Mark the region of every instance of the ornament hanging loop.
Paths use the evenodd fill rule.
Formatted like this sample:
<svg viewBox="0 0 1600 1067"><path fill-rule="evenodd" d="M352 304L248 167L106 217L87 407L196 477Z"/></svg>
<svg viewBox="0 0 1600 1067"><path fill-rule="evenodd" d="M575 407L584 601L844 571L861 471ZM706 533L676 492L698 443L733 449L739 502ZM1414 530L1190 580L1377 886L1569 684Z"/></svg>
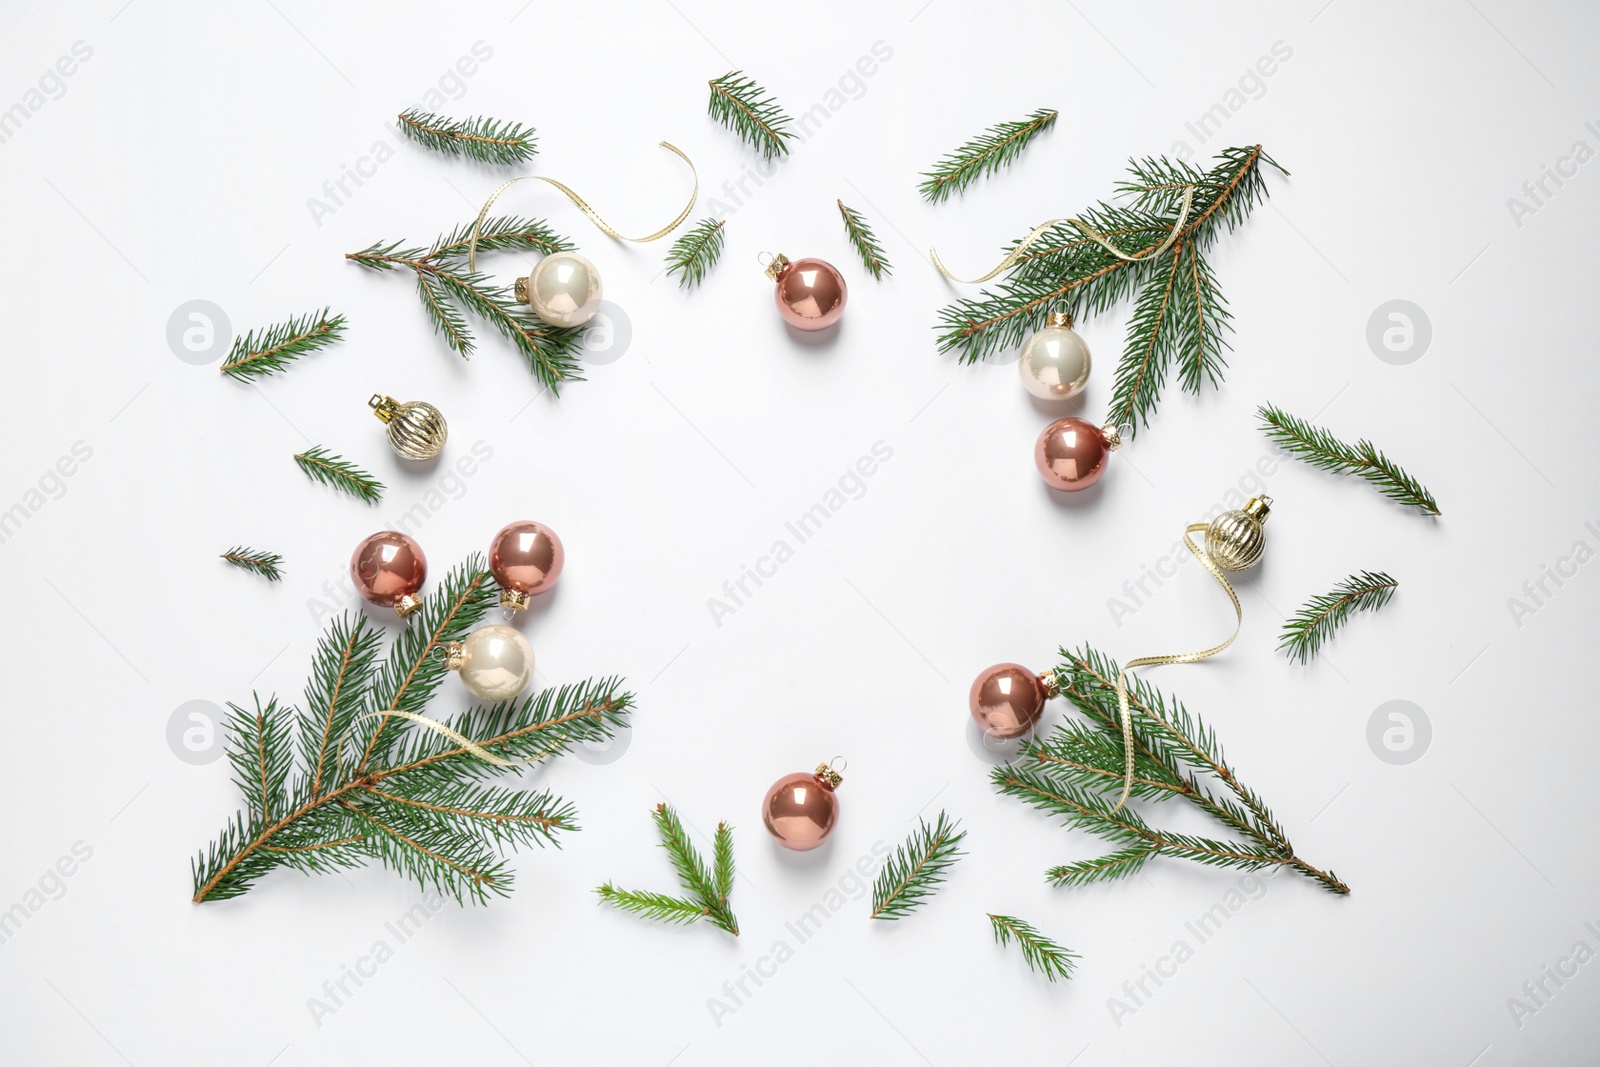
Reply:
<svg viewBox="0 0 1600 1067"><path fill-rule="evenodd" d="M771 280L776 281L781 274L790 266L791 262L787 256L782 253L773 254L764 267L764 273Z"/></svg>

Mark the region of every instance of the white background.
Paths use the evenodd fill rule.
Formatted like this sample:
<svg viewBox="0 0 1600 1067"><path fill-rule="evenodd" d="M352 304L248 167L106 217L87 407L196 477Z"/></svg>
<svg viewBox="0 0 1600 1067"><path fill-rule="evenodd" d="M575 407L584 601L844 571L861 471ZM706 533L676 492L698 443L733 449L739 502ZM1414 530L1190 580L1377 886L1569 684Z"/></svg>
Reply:
<svg viewBox="0 0 1600 1067"><path fill-rule="evenodd" d="M1600 963L1588 963L1517 1025L1507 1001L1600 928L1593 668L1599 571L1589 563L1518 625L1507 603L1600 523L1593 452L1595 243L1600 164L1588 162L1517 223L1506 203L1581 140L1596 150L1595 14L1575 4L1308 2L1277 4L736 3L215 4L114 1L5 7L0 108L11 107L79 40L93 55L0 147L6 371L0 509L21 503L77 441L93 452L0 547L4 611L1 907L45 900L0 947L0 1048L7 1063L139 1064L480 1063L1020 1063L1569 1064L1594 1060ZM440 492L419 534L438 577L512 518L547 521L567 543L568 569L551 601L524 621L546 685L620 672L639 698L631 746L610 764L566 759L535 776L578 804L583 828L560 849L518 854L516 895L483 908L445 905L329 1015L310 1006L423 894L382 868L311 879L281 872L235 902L191 905L188 861L239 805L224 762L189 765L168 746L167 721L184 701L298 700L329 593L358 539ZM1042 870L1103 848L994 793L967 737L966 687L998 659L1049 667L1059 645L1089 642L1119 658L1206 645L1233 623L1211 580L1191 565L1118 626L1107 604L1271 453L1252 415L1266 401L1378 443L1436 492L1444 517L1427 521L1356 481L1272 461L1269 558L1243 585L1242 639L1216 661L1152 673L1217 728L1240 775L1272 804L1301 853L1354 887L1344 900L1285 874L1200 945L1184 927L1240 886L1240 874L1161 859L1134 880L1085 890L1049 889ZM924 259L932 245L961 273L985 270L1006 239L1109 195L1128 156L1177 152L1181 141L1202 160L1224 145L1261 143L1293 176L1266 175L1271 200L1217 244L1213 262L1238 323L1225 385L1194 398L1170 383L1157 417L1093 492L1068 500L1044 490L1029 455L1047 419L1004 363L962 367L932 343L936 310L956 296ZM729 217L727 253L700 291L659 276L665 245L611 244L548 187L524 182L502 202L575 236L632 324L627 351L552 399L489 331L466 363L430 330L408 277L369 275L341 257L380 238L423 242L468 217L502 174L399 142L391 118L443 81L450 115L490 114L536 125L542 151L528 170L571 182L623 232L648 232L678 209L688 178L658 139L682 146ZM596 884L672 888L647 812L668 798L699 831L735 823L742 936L651 923L596 906ZM872 851L943 808L965 821L969 854L929 906L900 924L871 924L853 899L803 945L784 930ZM213 300L238 332L328 305L350 317L348 341L252 388L176 358L164 332L176 307ZM706 79L742 66L796 115L820 102L879 40L893 53L769 179L734 202L721 190L757 157L705 115ZM771 780L838 754L850 760L832 845L803 859L779 853L759 825L758 800ZM937 208L916 196L917 172L984 126L1047 105L1062 117L1012 168ZM1359 568L1387 568L1402 584L1388 609L1353 621L1309 668L1273 652L1282 613ZM808 346L781 327L756 256L765 249L834 260L852 291L838 335ZM879 440L894 451L866 488L720 628L706 605ZM493 449L469 479L400 469L364 404L372 391L435 402L451 422L450 459ZM1051 987L990 938L989 911L1020 915L1083 955L1075 980ZM307 482L289 457L314 442L371 467L391 488L376 509ZM1368 748L1367 719L1389 699L1414 701L1433 724L1425 757L1393 767ZM1425 309L1433 342L1410 366L1380 362L1366 342L1368 316L1394 298ZM1080 325L1099 362L1080 411L1104 413L1127 306ZM880 285L854 263L833 200L864 211L896 267ZM1203 144L1188 129L1278 42L1292 51ZM731 1016L711 1008L782 937L796 950ZM387 161L330 215L307 204L382 141ZM239 541L283 553L289 574L272 586L215 558ZM1194 954L1136 1006L1123 990L1184 939ZM59 884L45 875L78 842L93 855ZM493 55L457 82L449 72L481 40ZM530 260L504 256L487 265L508 280Z"/></svg>

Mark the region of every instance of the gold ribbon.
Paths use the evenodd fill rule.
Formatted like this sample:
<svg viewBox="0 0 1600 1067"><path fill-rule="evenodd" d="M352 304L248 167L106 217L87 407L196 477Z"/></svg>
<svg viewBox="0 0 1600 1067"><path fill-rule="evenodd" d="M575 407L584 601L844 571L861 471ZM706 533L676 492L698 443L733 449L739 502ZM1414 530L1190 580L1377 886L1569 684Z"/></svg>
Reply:
<svg viewBox="0 0 1600 1067"><path fill-rule="evenodd" d="M991 270L982 276L971 279L958 278L945 267L936 250L930 248L930 259L938 271L949 280L964 284L979 284L989 281L1008 270L1047 230L1061 223L1068 223L1074 226L1086 237L1123 261L1134 262L1159 256L1173 245L1184 228L1191 209L1196 186L1185 184L1179 215L1170 232L1160 244L1153 249L1134 255L1126 254L1081 220L1073 217L1051 219L1036 227Z"/></svg>
<svg viewBox="0 0 1600 1067"><path fill-rule="evenodd" d="M675 218L665 226L651 234L641 237L627 237L617 231L598 215L578 193L563 183L540 175L525 175L512 178L505 182L492 193L483 205L474 223L469 244L469 270L475 270L475 252L481 226L490 208L503 192L516 183L527 180L538 180L553 186L564 194L603 232L614 239L638 243L654 241L672 232L685 220L693 209L698 197L698 175L693 163L679 148L663 140L659 145L675 154L689 166L695 183L689 200Z"/></svg>
<svg viewBox="0 0 1600 1067"><path fill-rule="evenodd" d="M1242 623L1242 609L1235 591L1221 569L1211 557L1208 551L1202 551L1191 538L1192 533L1207 531L1209 524L1202 522L1189 525L1183 535L1185 545L1222 587L1229 599L1236 614L1235 631L1224 641L1203 651L1180 654L1143 657L1132 659L1119 669L1117 684L1122 739L1125 751L1125 769L1122 793L1113 813L1123 807L1130 796L1134 772L1135 754L1133 742L1132 721L1126 684L1126 670L1136 667L1198 662L1218 654L1230 646L1237 636Z"/></svg>
<svg viewBox="0 0 1600 1067"><path fill-rule="evenodd" d="M345 735L347 740L357 724L371 718L399 717L412 721L449 739L466 751L489 763L502 767L516 767L536 762L551 754L554 748L548 748L524 760L510 761L495 755L453 729L429 717L404 711L394 710L379 712L371 712L355 717ZM343 751L343 739L338 750Z"/></svg>

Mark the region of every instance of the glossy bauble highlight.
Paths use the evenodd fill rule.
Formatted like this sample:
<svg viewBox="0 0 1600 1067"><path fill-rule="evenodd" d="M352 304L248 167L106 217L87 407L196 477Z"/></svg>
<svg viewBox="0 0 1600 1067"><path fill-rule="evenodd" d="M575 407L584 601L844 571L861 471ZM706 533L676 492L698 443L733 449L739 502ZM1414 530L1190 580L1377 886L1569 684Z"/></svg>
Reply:
<svg viewBox="0 0 1600 1067"><path fill-rule="evenodd" d="M530 521L519 521L508 524L497 533L491 543L488 560L491 573L502 588L500 599L501 607L517 612L526 609L532 596L546 592L554 586L564 567L564 547L554 531L539 523Z"/></svg>
<svg viewBox="0 0 1600 1067"><path fill-rule="evenodd" d="M821 845L833 831L839 815L839 803L835 790L842 780L841 775L827 764L822 764L813 772L799 772L783 776L767 790L762 807L763 824L780 845L795 851L808 851Z"/></svg>
<svg viewBox="0 0 1600 1067"><path fill-rule="evenodd" d="M532 677L534 666L534 652L526 638L513 627L501 625L488 625L475 630L462 642L449 642L443 646L447 667L459 672L463 683L473 694L486 701L499 702L515 698L525 689Z"/></svg>
<svg viewBox="0 0 1600 1067"><path fill-rule="evenodd" d="M366 538L357 545L350 562L350 574L356 589L363 598L376 605L393 608L402 618L421 608L422 600L416 595L425 582L427 571L426 558L421 547L413 538L399 531L381 531Z"/></svg>
<svg viewBox="0 0 1600 1067"><path fill-rule="evenodd" d="M516 297L530 306L536 316L548 325L565 328L583 325L593 317L601 303L603 291L599 273L593 264L581 255L569 252L558 252L545 256L527 277L516 281Z"/></svg>
<svg viewBox="0 0 1600 1067"><path fill-rule="evenodd" d="M987 668L976 677L969 691L969 711L983 732L998 739L1012 739L1028 733L1041 718L1051 687L1047 676L1041 676L1017 663L1002 663Z"/></svg>
<svg viewBox="0 0 1600 1067"><path fill-rule="evenodd" d="M775 299L780 314L787 324L802 331L818 331L834 325L842 315L847 299L847 289L843 277L835 267L825 261L814 258L803 258L792 262L778 253L766 267L766 275L775 282Z"/></svg>
<svg viewBox="0 0 1600 1067"><path fill-rule="evenodd" d="M1035 464L1040 474L1051 488L1064 491L1081 491L1094 485L1104 474L1111 452L1120 446L1121 440L1114 429L1102 429L1080 418L1068 417L1051 422L1037 439L1034 452Z"/></svg>
<svg viewBox="0 0 1600 1067"><path fill-rule="evenodd" d="M1022 346L1018 366L1022 382L1030 394L1042 400L1059 401L1068 399L1080 393L1086 385L1091 369L1090 353L1082 337L1073 328L1071 314L1051 313L1044 328L1032 334Z"/></svg>

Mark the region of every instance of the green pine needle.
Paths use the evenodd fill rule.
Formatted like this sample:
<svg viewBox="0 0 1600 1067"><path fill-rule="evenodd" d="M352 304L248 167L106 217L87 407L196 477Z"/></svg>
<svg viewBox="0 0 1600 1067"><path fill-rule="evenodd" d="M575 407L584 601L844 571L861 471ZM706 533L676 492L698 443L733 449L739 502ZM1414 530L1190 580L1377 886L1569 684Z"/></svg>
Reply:
<svg viewBox="0 0 1600 1067"><path fill-rule="evenodd" d="M1042 974L1050 981L1070 979L1080 956L1054 943L1025 921L1014 917L989 913L996 943L1003 945L1018 943L1029 969Z"/></svg>
<svg viewBox="0 0 1600 1067"><path fill-rule="evenodd" d="M981 177L994 174L1015 160L1036 136L1054 125L1058 115L1055 110L1039 109L1023 120L999 123L948 154L923 175L926 180L918 186L925 199L932 203L939 203L964 190Z"/></svg>
<svg viewBox="0 0 1600 1067"><path fill-rule="evenodd" d="M1441 512L1432 494L1416 480L1364 438L1353 446L1341 441L1325 430L1269 404L1257 409L1266 435L1291 454L1327 471L1343 474L1357 474L1391 499L1437 517Z"/></svg>
<svg viewBox="0 0 1600 1067"><path fill-rule="evenodd" d="M1312 597L1284 624L1278 648L1302 663L1309 662L1353 612L1375 611L1387 604L1397 588L1397 580L1383 572L1364 571L1343 579L1331 592Z"/></svg>
<svg viewBox="0 0 1600 1067"><path fill-rule="evenodd" d="M764 158L769 159L788 154L789 142L796 136L789 128L791 121L767 91L745 76L742 71L733 71L710 81L709 114L760 151Z"/></svg>
<svg viewBox="0 0 1600 1067"><path fill-rule="evenodd" d="M1186 802L1217 822L1229 835L1220 839L1170 831L1152 824L1134 804L1118 808L1125 764L1117 687L1118 663L1090 647L1062 651L1063 661L1053 673L1057 689L1084 717L1059 723L1048 735L1027 741L1013 763L995 769L990 776L998 791L1111 843L1116 850L1099 858L1053 867L1046 877L1058 886L1081 886L1128 877L1159 854L1207 865L1244 870L1293 869L1336 895L1351 891L1332 871L1317 868L1299 856L1262 798L1245 786L1224 756L1214 731L1177 701L1135 676L1127 681L1135 759L1131 795L1140 802Z"/></svg>
<svg viewBox="0 0 1600 1067"><path fill-rule="evenodd" d="M343 315L330 315L328 308L258 330L253 330L235 339L228 356L220 366L220 372L241 381L267 376L287 368L290 363L301 356L332 344L341 338L347 324Z"/></svg>
<svg viewBox="0 0 1600 1067"><path fill-rule="evenodd" d="M488 613L495 585L480 556L452 569L382 656L383 633L360 613L334 621L318 643L302 711L257 697L252 711L234 705L228 725L228 756L245 805L192 863L194 903L237 898L274 870L328 873L376 861L463 904L509 894L514 876L502 853L524 845L545 845L578 828L574 807L547 791L508 789L485 781L503 772L448 736L390 712L422 716L448 669L436 654L439 645L462 638ZM545 689L535 696L467 710L441 719L443 726L503 760L527 762L510 770L517 775L584 742L605 741L627 725L633 702L615 678Z"/></svg>
<svg viewBox="0 0 1600 1067"><path fill-rule="evenodd" d="M262 576L273 582L279 581L282 576L283 557L276 553L265 552L243 546L234 546L219 556L231 565Z"/></svg>
<svg viewBox="0 0 1600 1067"><path fill-rule="evenodd" d="M1236 228L1267 195L1262 166L1283 170L1257 146L1225 149L1208 170L1162 158L1129 161L1129 176L1115 191L1129 201L1121 205L1097 203L1075 217L1134 260L1123 259L1090 239L1071 222L1056 223L1029 246L997 286L942 308L937 327L940 350L957 352L961 362L973 363L1003 348L1020 345L1054 311L1068 312L1080 321L1130 300L1135 304L1115 378L1108 423L1123 428L1129 438L1154 415L1169 371L1175 366L1183 388L1192 392L1221 382L1231 317L1206 257L1219 234ZM1192 205L1179 226L1182 192L1187 185L1195 187ZM1176 237L1159 256L1153 254L1176 230Z"/></svg>
<svg viewBox="0 0 1600 1067"><path fill-rule="evenodd" d="M418 293L429 319L453 350L468 358L475 349L476 340L467 322L466 313L487 322L526 357L536 378L556 393L564 382L581 380L579 357L585 327L559 328L546 325L515 299L513 288L468 268L472 223L466 223L437 239L429 248L402 247L403 242L377 242L362 251L347 253L345 258L377 273L409 269L416 278ZM478 254L499 251L533 251L545 254L577 247L541 221L516 217L485 218L477 237Z"/></svg>
<svg viewBox="0 0 1600 1067"><path fill-rule="evenodd" d="M295 462L312 480L335 488L370 503L376 503L381 500L385 486L368 472L331 453L322 446L316 446L304 452L293 455Z"/></svg>
<svg viewBox="0 0 1600 1067"><path fill-rule="evenodd" d="M426 147L445 154L464 157L488 163L507 166L526 161L537 153L535 130L530 127L486 117L479 117L457 120L412 108L398 115L400 129L405 136Z"/></svg>
<svg viewBox="0 0 1600 1067"><path fill-rule="evenodd" d="M691 842L676 812L663 802L651 812L663 847L668 851L685 897L674 897L657 892L622 890L608 882L596 889L602 900L628 912L665 922L690 923L703 919L737 937L740 931L729 902L734 878L731 826L719 822L714 839L713 865L709 870Z"/></svg>
<svg viewBox="0 0 1600 1067"><path fill-rule="evenodd" d="M678 237L670 247L666 257L667 275L677 274L680 288L689 288L700 283L719 259L722 252L725 239L724 225L726 220L707 217L697 223Z"/></svg>
<svg viewBox="0 0 1600 1067"><path fill-rule="evenodd" d="M839 200L837 204L845 225L850 242L861 258L866 269L878 280L892 272L891 265L886 259L882 248L862 215Z"/></svg>
<svg viewBox="0 0 1600 1067"><path fill-rule="evenodd" d="M951 820L942 809L932 827L921 819L917 829L886 862L874 885L871 919L894 920L904 917L925 903L941 886L949 869L964 853L958 847L966 832L958 829L960 820Z"/></svg>

